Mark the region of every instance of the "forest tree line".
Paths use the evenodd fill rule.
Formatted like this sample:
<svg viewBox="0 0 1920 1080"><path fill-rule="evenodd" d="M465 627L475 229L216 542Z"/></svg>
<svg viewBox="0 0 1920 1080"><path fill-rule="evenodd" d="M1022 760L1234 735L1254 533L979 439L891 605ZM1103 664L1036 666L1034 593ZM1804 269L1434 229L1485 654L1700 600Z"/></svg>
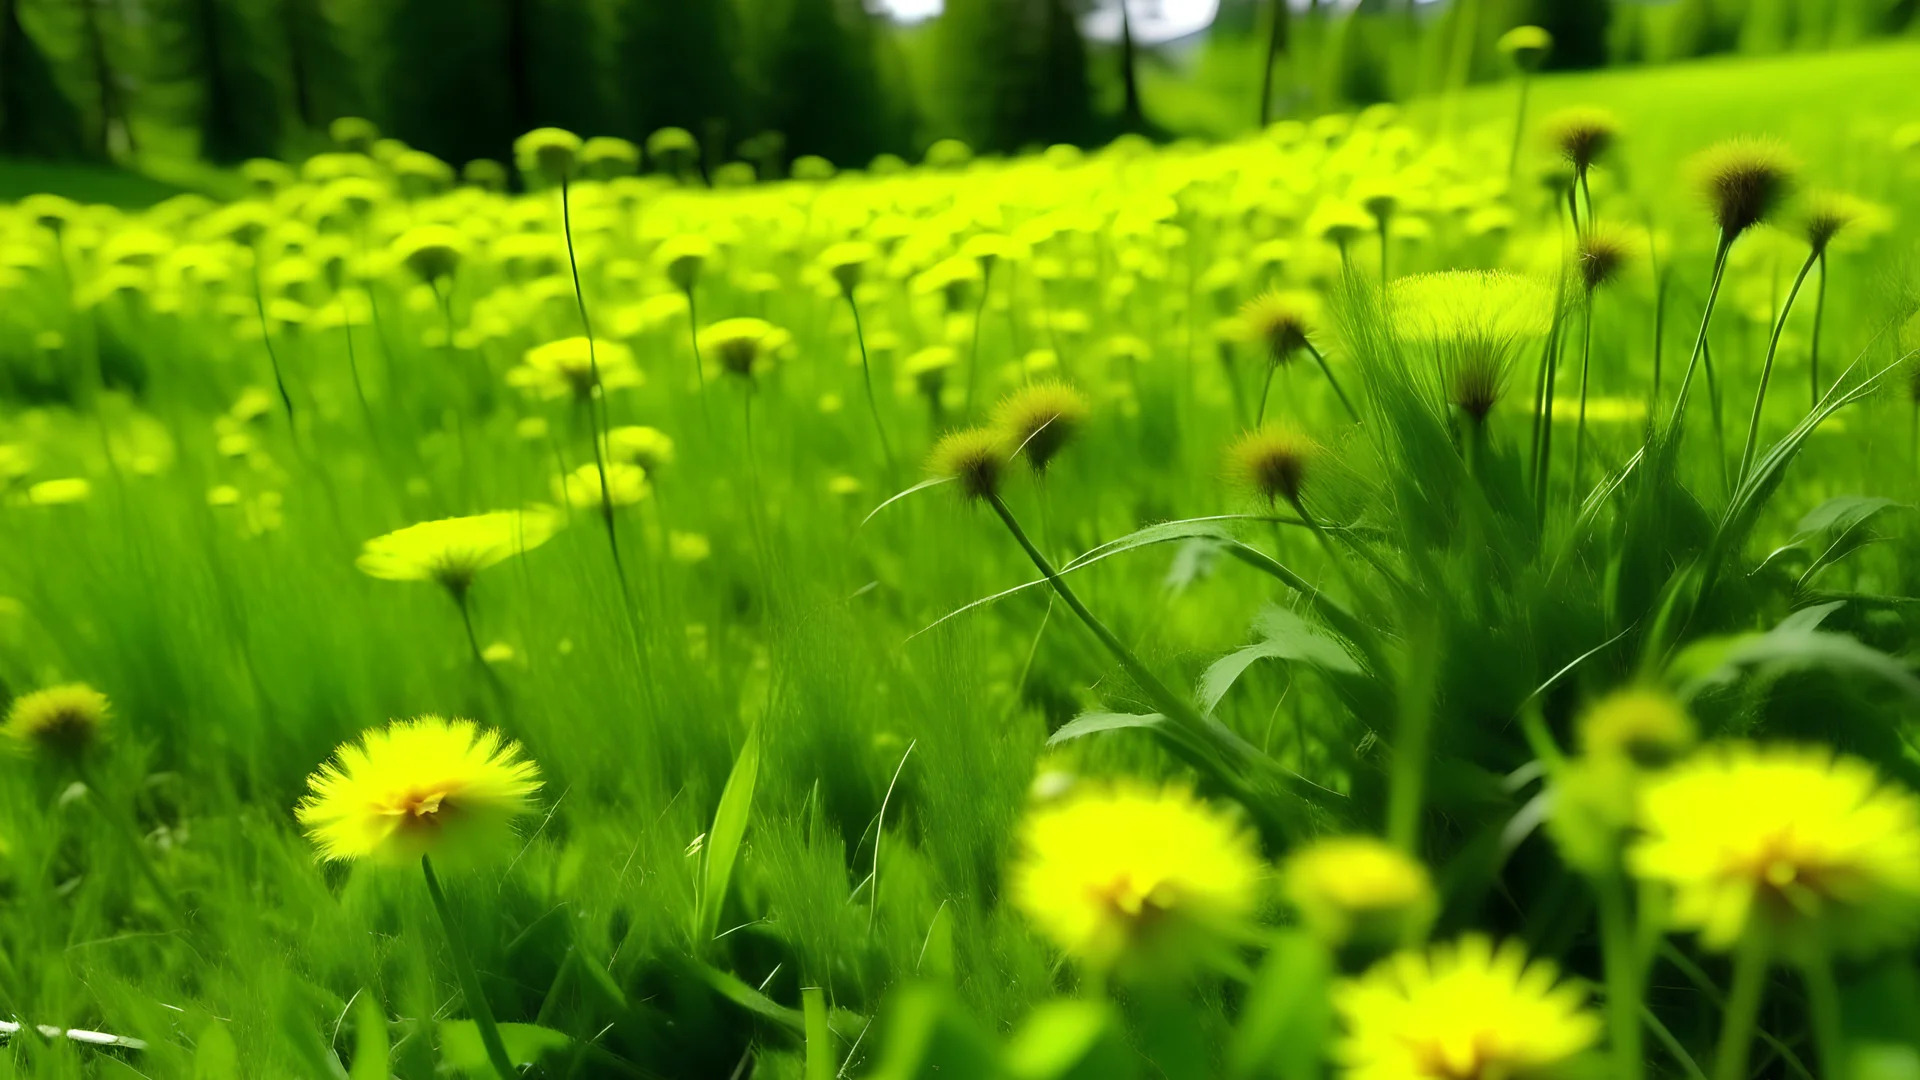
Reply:
<svg viewBox="0 0 1920 1080"><path fill-rule="evenodd" d="M900 27L857 0L0 0L0 154L68 160L124 160L142 154L194 156L220 164L261 156L299 157L323 146L332 119L364 115L388 134L452 162L504 157L515 135L542 124L636 139L669 125L693 132L710 162L747 152L762 160L813 153L847 167L884 152L915 156L937 137L957 137L984 151L1006 151L1058 142L1090 144L1129 130L1153 132L1137 91L1140 66L1169 61L1142 47L1087 42L1081 21L1101 0L946 0L944 14L919 26ZM1285 110L1385 98L1505 74L1493 43L1512 25L1539 23L1557 36L1553 66L1576 67L1827 44L1913 29L1920 0L1455 0L1365 0L1357 6L1317 0L1224 0L1205 43L1178 49L1181 63L1208 63L1211 49L1260 60L1272 51ZM1143 13L1158 0L1124 0L1122 14ZM1444 53L1451 63L1415 65L1407 58Z"/></svg>

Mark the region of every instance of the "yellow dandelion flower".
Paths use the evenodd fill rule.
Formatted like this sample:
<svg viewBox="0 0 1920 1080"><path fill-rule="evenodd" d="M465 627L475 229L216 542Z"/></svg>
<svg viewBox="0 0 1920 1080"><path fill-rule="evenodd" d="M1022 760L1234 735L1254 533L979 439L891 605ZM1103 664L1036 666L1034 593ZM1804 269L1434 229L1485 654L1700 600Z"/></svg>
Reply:
<svg viewBox="0 0 1920 1080"><path fill-rule="evenodd" d="M1178 787L1155 789L1124 783L1086 788L1031 813L1022 831L1022 851L1010 875L1013 900L1038 927L1069 954L1096 967L1176 968L1190 963L1196 951L1235 933L1253 917L1263 869L1252 835L1232 818Z"/></svg>
<svg viewBox="0 0 1920 1080"><path fill-rule="evenodd" d="M1384 943L1400 943L1423 935L1436 912L1437 902L1428 868L1391 845L1373 837L1350 836L1321 839L1294 852L1282 867L1282 890L1306 926L1324 940L1339 945L1358 938Z"/></svg>
<svg viewBox="0 0 1920 1080"><path fill-rule="evenodd" d="M1473 934L1458 941L1393 955L1335 990L1334 1005L1346 1028L1334 1051L1343 1075L1351 1080L1436 1080L1549 1075L1596 1044L1601 1026L1598 1017L1586 1007L1585 993L1574 984L1558 983L1556 967L1544 961L1529 962L1523 947L1513 941L1496 946L1490 938Z"/></svg>
<svg viewBox="0 0 1920 1080"><path fill-rule="evenodd" d="M84 478L63 478L44 481L30 486L26 491L26 500L31 506L52 506L69 505L85 501L91 496L91 483Z"/></svg>
<svg viewBox="0 0 1920 1080"><path fill-rule="evenodd" d="M1690 749L1696 738L1695 725L1682 704L1670 694L1655 688L1640 687L1616 691L1590 705L1578 722L1578 733L1582 752L1589 757L1623 758L1644 766L1664 765Z"/></svg>
<svg viewBox="0 0 1920 1080"><path fill-rule="evenodd" d="M430 283L455 274L470 245L466 236L448 225L428 224L414 227L398 237L393 243L393 253L397 260L419 277Z"/></svg>
<svg viewBox="0 0 1920 1080"><path fill-rule="evenodd" d="M562 477L555 477L554 485L556 497L579 509L599 509L605 506L620 508L638 503L648 495L649 489L645 470L638 466L617 461L607 463L605 469L604 499L600 468L592 464L585 465Z"/></svg>
<svg viewBox="0 0 1920 1080"><path fill-rule="evenodd" d="M8 738L21 746L58 757L77 758L99 741L110 712L110 704L105 695L82 682L50 687L22 695L13 701L0 728Z"/></svg>
<svg viewBox="0 0 1920 1080"><path fill-rule="evenodd" d="M676 531L669 531L669 555L674 561L687 564L697 563L705 560L711 556L711 543L707 536L702 534Z"/></svg>
<svg viewBox="0 0 1920 1080"><path fill-rule="evenodd" d="M591 341L583 336L575 336L543 344L524 353L522 364L508 370L505 377L509 384L547 398L572 397L585 400L598 391L636 387L645 379L630 347L615 341Z"/></svg>
<svg viewBox="0 0 1920 1080"><path fill-rule="evenodd" d="M764 320L752 317L726 318L699 331L698 342L703 353L715 358L725 372L743 377L751 376L784 341L785 333Z"/></svg>
<svg viewBox="0 0 1920 1080"><path fill-rule="evenodd" d="M638 425L626 425L610 429L605 436L606 453L611 460L632 464L650 472L673 462L675 450L673 438L656 428Z"/></svg>
<svg viewBox="0 0 1920 1080"><path fill-rule="evenodd" d="M355 565L370 576L388 580L434 580L457 594L463 594L479 571L540 545L553 535L559 524L554 515L544 511L497 511L484 514L422 522L367 541Z"/></svg>
<svg viewBox="0 0 1920 1080"><path fill-rule="evenodd" d="M1011 455L1005 432L991 428L972 428L951 433L943 437L934 447L928 459L928 470L935 475L958 480L965 497L982 500L997 492L1001 475Z"/></svg>
<svg viewBox="0 0 1920 1080"><path fill-rule="evenodd" d="M1309 468L1319 449L1303 435L1286 427L1267 426L1243 435L1228 450L1228 468L1233 477L1270 502L1283 499L1290 504L1298 505Z"/></svg>
<svg viewBox="0 0 1920 1080"><path fill-rule="evenodd" d="M1639 877L1672 888L1674 924L1697 931L1708 948L1728 949L1750 932L1767 933L1786 949L1833 947L1856 953L1911 939L1920 927L1920 799L1900 787L1883 783L1868 763L1823 748L1736 743L1716 746L1693 757L1647 787L1640 801L1640 823L1645 835L1630 852L1630 866Z"/></svg>
<svg viewBox="0 0 1920 1080"><path fill-rule="evenodd" d="M500 852L514 839L513 821L531 811L542 782L536 765L524 757L521 747L496 731L480 729L474 722L430 716L393 722L337 749L334 759L308 778L309 794L297 808L297 818L326 861L368 860L390 864L409 863L430 855L443 862L471 863Z"/></svg>

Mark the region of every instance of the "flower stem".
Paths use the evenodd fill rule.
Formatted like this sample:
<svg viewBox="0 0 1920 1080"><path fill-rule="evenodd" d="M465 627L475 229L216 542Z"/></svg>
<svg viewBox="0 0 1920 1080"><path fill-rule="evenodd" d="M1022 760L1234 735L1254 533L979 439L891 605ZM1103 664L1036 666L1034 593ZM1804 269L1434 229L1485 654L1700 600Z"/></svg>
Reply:
<svg viewBox="0 0 1920 1080"><path fill-rule="evenodd" d="M1782 334L1796 297L1808 275L1820 257L1817 250L1810 253L1797 274L1774 325L1763 367L1737 476L1740 483L1745 481L1757 448L1758 430L1762 415L1764 402Z"/></svg>
<svg viewBox="0 0 1920 1080"><path fill-rule="evenodd" d="M507 1052L499 1030L483 992L465 944L458 931L444 893L428 856L423 856L421 864L427 887L438 917L447 936L456 973L491 1064L502 1080L518 1080L518 1075Z"/></svg>
<svg viewBox="0 0 1920 1080"><path fill-rule="evenodd" d="M1607 872L1597 883L1606 987L1606 1001L1610 1026L1615 1080L1640 1080L1645 1074L1641 1020L1641 979L1636 958L1635 936L1623 877L1617 868Z"/></svg>
<svg viewBox="0 0 1920 1080"><path fill-rule="evenodd" d="M1264 418L1277 365L1270 363L1266 365L1266 371L1253 428L1257 430L1264 425Z"/></svg>
<svg viewBox="0 0 1920 1080"><path fill-rule="evenodd" d="M1816 295L1816 305L1810 343L1810 379L1811 387L1810 408L1817 408L1822 394L1821 381L1819 375L1820 336L1824 315L1828 273L1826 254L1822 249L1818 258L1820 274Z"/></svg>
<svg viewBox="0 0 1920 1080"><path fill-rule="evenodd" d="M186 922L185 908L161 876L130 817L113 812L102 802L102 790L94 781L89 770L81 764L75 764L76 774L92 795L88 802L93 805L101 818L127 848L138 869L170 916L183 927Z"/></svg>
<svg viewBox="0 0 1920 1080"><path fill-rule="evenodd" d="M845 294L853 317L861 358L865 392L883 454L886 469L890 484L895 482L897 471L892 449L879 409L873 385L870 363L859 308L852 289L848 288Z"/></svg>
<svg viewBox="0 0 1920 1080"><path fill-rule="evenodd" d="M1517 164L1525 126L1531 78L1530 73L1522 71L1520 78L1520 82L1513 135L1509 155L1509 181L1517 174Z"/></svg>
<svg viewBox="0 0 1920 1080"><path fill-rule="evenodd" d="M1820 1075L1824 1077L1845 1077L1845 1043L1840 996L1830 956L1823 950L1805 963L1803 974L1808 1001L1810 1020L1820 1067Z"/></svg>
<svg viewBox="0 0 1920 1080"><path fill-rule="evenodd" d="M1361 421L1360 415L1331 370L1330 366L1322 353L1309 341L1305 343L1306 349L1315 360L1350 416L1357 424Z"/></svg>
<svg viewBox="0 0 1920 1080"><path fill-rule="evenodd" d="M1756 933L1748 936L1735 953L1733 981L1725 1007L1714 1066L1713 1080L1745 1080L1749 1075L1748 1062L1750 1045L1754 1038L1769 966L1768 948L1764 937Z"/></svg>
<svg viewBox="0 0 1920 1080"><path fill-rule="evenodd" d="M1589 387L1593 310L1593 294L1590 289L1586 294L1586 301L1583 311L1583 336L1580 369L1580 398L1576 431L1576 441L1572 496L1577 507L1580 497L1584 455L1585 429Z"/></svg>
<svg viewBox="0 0 1920 1080"><path fill-rule="evenodd" d="M262 341L269 358L278 391L291 429L294 422L294 407L272 339L272 334L266 314L259 267L260 255L259 248L255 244L253 251L252 272L257 315L263 337Z"/></svg>
<svg viewBox="0 0 1920 1080"><path fill-rule="evenodd" d="M1723 279L1728 253L1735 237L1723 231L1718 242L1713 262L1709 289L1695 343L1678 391L1669 426L1670 437L1677 434L1683 420L1692 382L1705 350L1710 322Z"/></svg>
<svg viewBox="0 0 1920 1080"><path fill-rule="evenodd" d="M977 304L972 328L963 419L970 423L973 416L977 385L982 324L991 284L991 267L983 270L980 296Z"/></svg>
<svg viewBox="0 0 1920 1080"><path fill-rule="evenodd" d="M604 415L606 400L597 363L597 350L579 273L570 224L570 185L563 176L560 186L563 228L577 307L587 345L592 388L581 401L586 411L601 496L601 517L607 534L625 605L631 610L633 599L621 561L601 437L606 425ZM599 410L594 409L597 395Z"/></svg>

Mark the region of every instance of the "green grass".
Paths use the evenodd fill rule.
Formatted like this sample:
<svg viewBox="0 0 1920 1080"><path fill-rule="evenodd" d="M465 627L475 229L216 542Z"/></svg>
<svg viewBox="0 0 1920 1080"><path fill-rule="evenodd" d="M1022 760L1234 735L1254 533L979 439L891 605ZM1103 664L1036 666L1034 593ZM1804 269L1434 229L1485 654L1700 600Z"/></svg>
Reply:
<svg viewBox="0 0 1920 1080"><path fill-rule="evenodd" d="M593 460L585 413L506 385L526 349L580 332L563 247L521 272L475 241L450 290L453 348L436 295L380 254L418 220L558 235L557 197L388 199L371 220L367 319L329 328L328 243L277 220L260 243L273 307L272 355L261 343L250 259L212 220L119 224L160 230L166 251L121 290L99 290L101 239L75 224L63 249L23 215L0 208L0 249L34 252L0 294L0 439L31 461L0 499L0 680L7 695L81 679L112 697L112 736L85 779L20 755L0 763L0 1016L143 1039L142 1051L15 1036L0 1053L0 1077L487 1075L447 943L416 872L319 864L291 814L310 771L363 729L424 712L478 718L521 741L549 779L540 814L498 866L445 877L484 991L516 1052L548 1035L542 1076L1001 1076L1000 1044L1060 998L1094 1002L1087 1075L1218 1075L1228 1048L1274 1042L1252 1075L1318 1074L1317 1004L1274 1017L1251 1000L1323 1001L1315 967L1357 965L1306 940L1275 897L1239 960L1259 975L1208 973L1189 984L1105 987L1036 934L1003 885L1040 774L1174 778L1243 808L1274 860L1316 832L1392 833L1434 869L1441 939L1474 927L1512 938L1596 985L1603 977L1593 892L1544 833L1502 843L1540 788L1514 784L1596 695L1640 677L1691 690L1704 733L1832 743L1914 786L1910 398L1901 379L1821 425L1740 515L1720 475L1739 450L1772 311L1803 249L1771 232L1741 239L1711 339L1730 443L1714 451L1705 387L1696 388L1680 452L1575 509L1647 442L1640 425L1595 419L1587 475L1572 481L1572 425L1559 410L1542 530L1527 473L1534 350L1523 353L1481 443L1440 399L1428 354L1387 332L1370 238L1344 277L1332 248L1296 234L1317 199L1347 194L1339 165L1245 146L1099 154L1080 167L1017 161L971 172L722 192L576 186L573 212L586 299L602 337L632 345L647 381L607 395L608 421L665 429L677 453L617 523L632 609L591 509L547 544L482 572L470 595L477 639L511 653L480 668L454 603L434 585L373 580L353 566L363 541L417 521L553 500L552 477ZM1048 347L1094 409L1043 482L1010 467L1005 503L1055 565L1160 521L1271 511L1227 479L1223 455L1262 376L1254 349L1215 340L1216 323L1262 284L1247 267L1210 296L1198 279L1276 234L1298 241L1281 282L1322 292L1330 310L1316 337L1365 416L1354 426L1312 366L1280 371L1272 411L1319 442L1306 505L1333 535L1242 519L1183 528L1068 575L1118 649L1034 587L919 632L965 604L1040 577L993 512L939 487L874 510L920 472L889 478L868 417L848 306L811 260L882 213L908 219L902 269L922 270L976 231L1013 231L1045 210L1091 208L1099 223L994 269L977 341L983 407L1023 381L1019 358ZM1861 356L1852 386L1901 355L1899 268L1920 199L1887 134L1912 118L1899 75L1913 48L1542 80L1534 107L1604 103L1623 119L1622 168L1595 177L1600 215L1661 231L1663 417L1697 326L1714 239L1678 160L1724 135L1768 129L1795 144L1813 176L1888 205L1894 230L1832 256L1822 349L1830 378ZM964 368L954 370L938 418L902 372L907 356L954 333L965 364L969 318L877 267L859 297L888 434L909 467L962 418ZM696 287L701 323L754 314L792 332L793 342L752 386L714 370L697 382L684 313L649 256L657 239L705 233L726 249ZM1553 278L1562 228L1545 193L1526 183L1507 245L1434 211L1431 235L1394 242L1395 274L1499 264ZM1597 301L1594 397L1645 401L1656 349L1654 280L1643 264ZM1649 1006L1688 1054L1708 1063L1719 1022L1726 964L1681 933L1649 976ZM1223 690L1211 715L1230 735L1176 757L1161 726L1046 743L1082 713L1170 713L1211 667L1258 638L1271 653ZM1915 1051L1914 955L1894 949L1840 969L1850 1039ZM1410 201L1502 177L1511 122L1505 87L1463 98L1447 161L1403 175ZM1809 303L1790 320L1760 446L1775 446L1806 416ZM1815 1055L1794 973L1772 980L1765 1029L1800 1060ZM1895 500L1855 532L1795 534L1809 510L1855 494ZM1736 638L1835 600L1818 636L1768 638L1784 659ZM78 475L93 494L74 506L29 506L29 484ZM119 196L8 168L9 184L110 203ZM1310 662L1330 641L1359 671ZM337 249L358 250L361 232L328 226ZM1763 1042L1754 1074L1785 1075ZM1647 1075L1685 1075L1657 1049ZM1801 579L1829 543L1840 561Z"/></svg>

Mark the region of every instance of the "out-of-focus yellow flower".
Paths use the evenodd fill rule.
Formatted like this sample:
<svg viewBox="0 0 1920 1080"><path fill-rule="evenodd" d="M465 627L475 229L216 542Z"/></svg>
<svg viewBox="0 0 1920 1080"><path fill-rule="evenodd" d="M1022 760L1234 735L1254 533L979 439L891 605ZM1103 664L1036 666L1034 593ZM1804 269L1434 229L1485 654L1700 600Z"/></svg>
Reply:
<svg viewBox="0 0 1920 1080"><path fill-rule="evenodd" d="M88 479L75 477L49 480L30 485L26 491L26 502L36 506L57 506L75 504L89 499L92 489Z"/></svg>
<svg viewBox="0 0 1920 1080"><path fill-rule="evenodd" d="M672 284L683 292L692 288L704 268L713 261L717 253L713 242L701 234L683 234L666 239L654 251L653 260Z"/></svg>
<svg viewBox="0 0 1920 1080"><path fill-rule="evenodd" d="M1348 1080L1452 1080L1550 1076L1596 1044L1601 1022L1586 1006L1585 993L1575 985L1557 982L1557 969L1546 961L1529 962L1522 945L1511 941L1498 946L1484 936L1472 935L1455 942L1397 954L1335 989L1335 1007L1346 1028L1333 1053Z"/></svg>
<svg viewBox="0 0 1920 1080"><path fill-rule="evenodd" d="M1089 786L1033 810L1021 831L1021 852L1012 870L1011 888L1014 901L1042 931L1070 955L1097 968L1149 972L1185 969L1212 947L1231 940L1252 919L1264 870L1252 836L1236 820L1179 788L1153 789L1130 783Z"/></svg>
<svg viewBox="0 0 1920 1080"><path fill-rule="evenodd" d="M601 470L594 464L585 465L562 477L555 477L554 484L556 497L579 509L597 509L607 506L618 508L636 504L646 497L649 492L645 469L623 462L608 462L605 467L604 496Z"/></svg>
<svg viewBox="0 0 1920 1080"><path fill-rule="evenodd" d="M765 365L784 342L786 333L765 320L751 317L724 319L701 330L699 334L699 343L703 353L717 362L723 372L745 378L752 375Z"/></svg>
<svg viewBox="0 0 1920 1080"><path fill-rule="evenodd" d="M669 555L674 561L690 564L703 561L711 556L711 543L705 535L687 532L671 531L669 535Z"/></svg>
<svg viewBox="0 0 1920 1080"><path fill-rule="evenodd" d="M1837 949L1862 953L1912 939L1920 928L1920 800L1904 789L1881 781L1870 764L1823 748L1732 743L1707 748L1648 786L1642 797L1640 823L1645 835L1629 853L1631 869L1642 879L1666 885L1673 891L1672 922L1697 931L1708 948L1729 949L1750 933L1765 934L1784 951Z"/></svg>
<svg viewBox="0 0 1920 1080"><path fill-rule="evenodd" d="M548 398L572 396L580 400L591 398L596 392L640 386L645 380L630 347L616 341L590 340L582 335L547 343L528 350L524 355L522 364L508 370L505 377L508 384Z"/></svg>
<svg viewBox="0 0 1920 1080"><path fill-rule="evenodd" d="M1659 766L1671 762L1690 749L1696 738L1696 727L1682 704L1672 694L1648 686L1619 690L1594 702L1580 717L1577 728L1582 753L1590 757L1625 759L1642 766Z"/></svg>
<svg viewBox="0 0 1920 1080"><path fill-rule="evenodd" d="M1422 936L1436 913L1437 902L1428 868L1398 849L1374 837L1352 836L1316 840L1293 853L1281 868L1283 892L1310 931L1336 947L1357 939L1387 945L1403 945Z"/></svg>
<svg viewBox="0 0 1920 1080"><path fill-rule="evenodd" d="M426 716L366 732L359 741L340 746L334 759L309 778L309 795L297 808L297 817L325 861L365 860L400 865L429 856L446 863L473 863L504 854L514 840L513 821L531 811L541 784L538 768L525 758L519 745L470 721Z"/></svg>
<svg viewBox="0 0 1920 1080"><path fill-rule="evenodd" d="M545 543L559 527L558 519L549 511L502 511L418 523L367 541L355 565L370 576L388 580L433 580L457 594L463 594L479 571Z"/></svg>
<svg viewBox="0 0 1920 1080"><path fill-rule="evenodd" d="M0 730L10 740L23 747L58 758L76 759L95 745L101 737L111 708L107 697L87 684L73 683L49 687L22 695L12 701Z"/></svg>
<svg viewBox="0 0 1920 1080"><path fill-rule="evenodd" d="M430 283L453 276L470 247L466 236L450 226L430 224L415 227L402 234L393 244L393 256L417 276Z"/></svg>
<svg viewBox="0 0 1920 1080"><path fill-rule="evenodd" d="M610 429L605 436L606 453L611 460L631 464L651 472L673 462L676 444L670 436L656 428L638 425L626 425Z"/></svg>

